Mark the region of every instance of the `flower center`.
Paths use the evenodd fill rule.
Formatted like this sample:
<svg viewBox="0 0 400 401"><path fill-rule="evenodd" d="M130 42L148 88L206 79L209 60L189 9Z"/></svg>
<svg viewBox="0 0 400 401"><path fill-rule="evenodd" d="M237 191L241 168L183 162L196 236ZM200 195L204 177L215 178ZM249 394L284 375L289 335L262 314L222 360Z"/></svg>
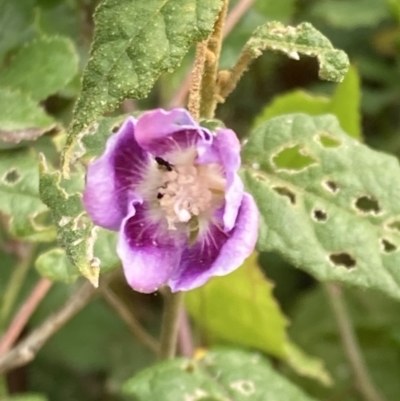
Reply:
<svg viewBox="0 0 400 401"><path fill-rule="evenodd" d="M161 176L161 185L158 190L157 198L167 220L168 225L168 229L176 230L176 225L180 223L187 223L193 218L197 218L212 211L222 203L225 190L226 181L223 176L219 165L215 163L204 165L195 165L195 151L192 156L173 164L161 158L156 158Z"/></svg>

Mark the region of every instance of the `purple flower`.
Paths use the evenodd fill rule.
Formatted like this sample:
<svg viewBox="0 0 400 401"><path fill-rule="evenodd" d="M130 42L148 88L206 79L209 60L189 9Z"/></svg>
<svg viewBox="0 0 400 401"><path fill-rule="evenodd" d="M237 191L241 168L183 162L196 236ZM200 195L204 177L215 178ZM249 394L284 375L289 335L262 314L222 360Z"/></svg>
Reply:
<svg viewBox="0 0 400 401"><path fill-rule="evenodd" d="M116 134L109 138L104 154L89 166L83 200L85 208L96 225L113 230L119 230L118 254L121 259L127 281L132 288L138 291L148 293L155 291L162 285L168 284L172 291L190 290L203 284L211 277L225 275L238 268L254 249L258 227L258 211L252 196L243 192L243 184L237 173L240 166L240 144L234 132L228 129L220 129L213 133L197 124L185 109L175 109L169 112L159 109L142 114L137 120L129 116Z"/></svg>

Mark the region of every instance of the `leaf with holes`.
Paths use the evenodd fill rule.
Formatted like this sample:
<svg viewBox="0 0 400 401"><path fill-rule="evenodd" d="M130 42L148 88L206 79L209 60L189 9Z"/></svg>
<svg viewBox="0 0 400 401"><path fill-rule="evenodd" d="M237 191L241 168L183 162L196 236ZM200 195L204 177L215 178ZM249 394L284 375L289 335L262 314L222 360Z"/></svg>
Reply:
<svg viewBox="0 0 400 401"><path fill-rule="evenodd" d="M9 64L7 68L3 70L0 76L0 87L5 87L17 90L30 95L32 99L38 101L42 100L64 88L69 81L71 81L78 70L78 56L71 40L67 38L57 37L42 37L24 45L20 51L16 54Z"/></svg>
<svg viewBox="0 0 400 401"><path fill-rule="evenodd" d="M262 358L259 354L241 351L229 350L209 352L202 360L193 361L181 358L163 362L146 369L127 381L122 389L124 393L138 401L184 401L189 400L222 401L228 400L235 401L276 401L279 394L279 401L311 401L315 399L308 396L273 369L270 362Z"/></svg>
<svg viewBox="0 0 400 401"><path fill-rule="evenodd" d="M40 176L40 195L42 200L50 209L53 220L57 228L58 236L59 240L72 264L78 268L80 272L97 287L100 270L99 265L100 261L94 257L93 250L97 234L97 229L89 219L83 207L81 199L82 195L78 190L81 185L79 178L83 174L79 174L72 180L66 181L62 181L60 171L50 172L45 159L43 155L41 155L39 166ZM74 187L69 193L65 187L66 185Z"/></svg>
<svg viewBox="0 0 400 401"><path fill-rule="evenodd" d="M39 180L37 155L31 150L23 149L15 150L2 151L0 159L0 211L10 218L9 223L10 230L13 235L19 238L30 241L51 241L55 239L55 230L54 226L50 225L48 219L48 209L41 201L39 197Z"/></svg>
<svg viewBox="0 0 400 401"><path fill-rule="evenodd" d="M351 65L343 81L338 84L332 97L313 95L298 89L276 97L269 105L268 104L256 119L255 126L271 118L286 114L301 112L312 115L334 114L339 120L341 127L351 136L361 140L360 101L361 98L359 76L355 67Z"/></svg>
<svg viewBox="0 0 400 401"><path fill-rule="evenodd" d="M334 280L350 285L377 289L400 300L400 206L397 200L400 196L400 169L398 161L394 157L374 151L350 137L342 131L335 116L321 116L315 117L299 114L274 118L262 124L253 131L243 151L243 161L246 165L243 176L248 189L255 197L261 216L259 248L278 252L296 266L305 270L320 280ZM281 156L290 151L303 159L302 166L294 166Z"/></svg>
<svg viewBox="0 0 400 401"><path fill-rule="evenodd" d="M149 92L160 73L173 71L179 64L193 43L208 38L222 4L221 0L107 0L103 0L97 9L95 15L95 33L89 61L83 76L82 91L75 108L73 121L67 144L65 157L68 164L68 151L74 143L77 135L104 112L112 110L125 98L142 98Z"/></svg>
<svg viewBox="0 0 400 401"><path fill-rule="evenodd" d="M41 274L55 281L74 281L76 269L97 287L100 273L111 271L119 265L119 259L116 254L117 233L95 227L86 214L81 201L84 175L83 171L77 171L70 180L62 180L60 171L49 172L45 158L41 155L40 166L40 195L43 201L50 209L54 221L56 225L60 242L64 248L69 262L64 259L64 255L58 249L50 251L39 259L36 266ZM52 258L58 259L62 265L56 268L50 266L50 262Z"/></svg>
<svg viewBox="0 0 400 401"><path fill-rule="evenodd" d="M342 81L349 67L349 61L347 55L341 50L334 49L330 41L309 23L302 23L296 27L286 26L279 22L270 22L257 28L249 41L245 45L244 52L249 54L250 58L256 58L260 56L264 50L270 50L283 52L291 58L299 60L299 53L317 58L320 66L319 75L321 79L338 82Z"/></svg>
<svg viewBox="0 0 400 401"><path fill-rule="evenodd" d="M58 248L53 248L40 255L35 262L35 266L40 275L54 281L69 283L74 282L81 274L77 267L72 264L68 258L64 249ZM100 262L100 273L102 274L111 271L120 265L119 259L116 253L117 237L117 233L99 228L95 242L94 249L94 254Z"/></svg>
<svg viewBox="0 0 400 401"><path fill-rule="evenodd" d="M24 141L31 141L36 139L43 134L51 130L56 126L55 121L40 108L28 95L15 91L0 88L0 148L14 147Z"/></svg>
<svg viewBox="0 0 400 401"><path fill-rule="evenodd" d="M330 384L330 376L324 369L321 362L305 356L301 351L291 344L287 334L287 321L274 297L272 292L273 286L264 276L258 265L258 253L253 253L238 270L225 277L215 277L203 286L199 288L188 292L185 297L185 303L192 318L204 331L207 339L213 343L227 342L261 350L288 362L299 373L319 380L325 384Z"/></svg>

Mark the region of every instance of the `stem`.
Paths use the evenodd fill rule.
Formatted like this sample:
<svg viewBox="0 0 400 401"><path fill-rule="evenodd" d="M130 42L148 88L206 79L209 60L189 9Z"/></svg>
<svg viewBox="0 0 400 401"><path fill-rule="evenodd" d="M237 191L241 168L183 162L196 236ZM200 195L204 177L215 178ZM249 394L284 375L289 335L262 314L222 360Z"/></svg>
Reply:
<svg viewBox="0 0 400 401"><path fill-rule="evenodd" d="M223 36L223 29L226 17L229 0L223 0L223 4L217 20L214 26L213 32L208 40L207 46L206 57L204 67L204 73L201 90L201 104L200 108L202 117L209 118L213 118L217 102L215 97L216 93L216 85L218 68Z"/></svg>
<svg viewBox="0 0 400 401"><path fill-rule="evenodd" d="M162 323L160 343L160 348L159 359L171 359L175 356L176 350L180 313L183 301L183 292L172 293L169 289L165 293L165 300L164 313Z"/></svg>
<svg viewBox="0 0 400 401"><path fill-rule="evenodd" d="M14 269L14 270L7 286L7 288L3 297L3 304L0 313L0 327L4 326L14 306L15 302L18 297L26 275L31 265L32 257L34 253L34 246L30 245L26 245L25 249L19 256L20 260Z"/></svg>
<svg viewBox="0 0 400 401"><path fill-rule="evenodd" d="M178 348L180 354L189 358L193 357L194 351L194 347L192 337L193 339L189 319L185 308L183 305L180 309L180 313L179 322L180 322L178 332Z"/></svg>
<svg viewBox="0 0 400 401"><path fill-rule="evenodd" d="M122 319L127 325L130 329L134 336L144 345L153 352L157 354L159 351L159 346L156 340L143 328L139 322L130 312L126 306L116 295L110 288L106 286L102 291L102 293L105 299L115 310Z"/></svg>
<svg viewBox="0 0 400 401"><path fill-rule="evenodd" d="M242 51L238 61L234 67L229 71L222 71L219 73L218 80L219 91L217 94L218 102L222 104L232 91L236 88L237 84L245 71L249 68L250 63L253 61L254 57L249 51L246 46Z"/></svg>
<svg viewBox="0 0 400 401"><path fill-rule="evenodd" d="M53 283L49 280L45 278L41 278L29 296L25 301L15 316L4 335L0 339L0 355L1 355L8 351L19 337L23 329L29 320L30 317L36 309L38 305L49 290Z"/></svg>
<svg viewBox="0 0 400 401"><path fill-rule="evenodd" d="M248 10L255 0L240 0L235 6L232 10L227 16L222 35L224 39L230 32L238 21L246 12ZM189 91L191 82L191 68L187 74L182 84L171 100L169 104L169 108L180 107L184 106L185 99Z"/></svg>
<svg viewBox="0 0 400 401"><path fill-rule="evenodd" d="M371 379L364 360L349 316L347 312L345 303L342 294L341 288L338 284L328 283L325 287L338 328L342 343L345 355L354 376L356 388L362 397L367 401L385 401L385 398L381 395Z"/></svg>
<svg viewBox="0 0 400 401"><path fill-rule="evenodd" d="M31 361L50 337L54 334L90 301L96 290L90 282L87 281L79 287L59 310L49 317L37 328L15 347L2 356L0 356L0 374L5 373L20 366L24 365Z"/></svg>
<svg viewBox="0 0 400 401"><path fill-rule="evenodd" d="M205 61L207 48L207 41L202 41L197 44L195 60L193 71L191 77L191 81L189 97L188 104L188 109L194 119L198 120L200 116L200 91L201 87Z"/></svg>

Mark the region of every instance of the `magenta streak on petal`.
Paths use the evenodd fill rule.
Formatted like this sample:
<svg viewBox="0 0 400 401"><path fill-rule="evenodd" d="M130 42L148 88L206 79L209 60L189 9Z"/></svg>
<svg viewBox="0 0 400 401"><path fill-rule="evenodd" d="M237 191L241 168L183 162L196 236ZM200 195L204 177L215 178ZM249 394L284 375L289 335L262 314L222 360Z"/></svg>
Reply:
<svg viewBox="0 0 400 401"><path fill-rule="evenodd" d="M146 214L144 206L137 204L132 206L129 214L124 220L121 227L117 249L117 252L122 261L125 276L129 285L135 290L145 293L150 293L156 291L159 287L167 282L170 277L178 267L181 254L182 244L184 239L177 235L176 231L169 231L157 224L151 221Z"/></svg>
<svg viewBox="0 0 400 401"><path fill-rule="evenodd" d="M202 128L195 122L187 111L183 109L175 109L171 111L165 111L161 109L157 109L143 114L139 119L136 127L135 134L136 139L141 147L156 156L162 157L169 153L186 149L191 146L193 146L199 142L212 143L212 137L208 130Z"/></svg>
<svg viewBox="0 0 400 401"><path fill-rule="evenodd" d="M245 193L243 197L235 225L231 232L227 233L223 232L216 225L211 225L207 234L192 246L187 248L183 251L180 266L171 277L168 283L172 291L186 291L200 286L213 276L220 276L228 274L240 266L244 261L253 251L256 243L258 230L258 212L257 207L251 195Z"/></svg>
<svg viewBox="0 0 400 401"><path fill-rule="evenodd" d="M88 166L85 190L83 196L83 202L86 210L95 224L108 229L118 230L121 223L127 212L129 200L134 196L133 191L134 187L142 180L146 167L150 160L148 153L141 149L137 143L134 136L135 125L136 121L131 116L124 123L117 133L109 138L106 145L106 149L102 156Z"/></svg>

